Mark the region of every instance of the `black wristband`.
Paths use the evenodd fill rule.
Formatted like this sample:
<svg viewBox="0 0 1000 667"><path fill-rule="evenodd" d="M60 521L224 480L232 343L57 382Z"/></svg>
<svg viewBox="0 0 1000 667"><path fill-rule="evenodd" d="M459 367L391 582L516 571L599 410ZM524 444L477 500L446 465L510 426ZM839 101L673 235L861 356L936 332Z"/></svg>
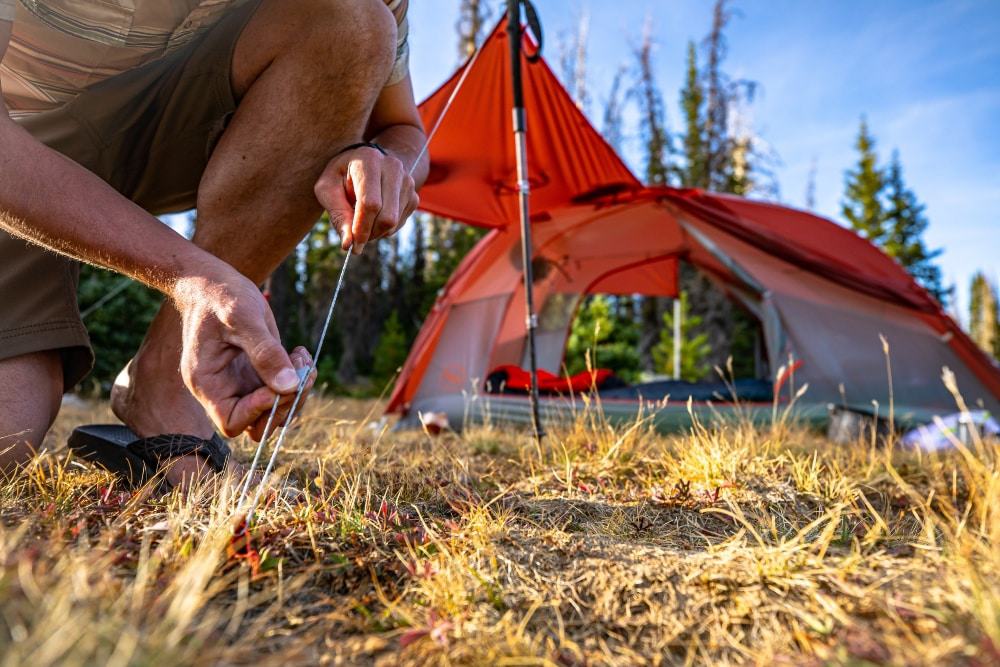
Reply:
<svg viewBox="0 0 1000 667"><path fill-rule="evenodd" d="M353 150L364 147L367 147L375 149L383 155L388 155L385 149L375 142L364 141L349 145L337 153L334 157L338 157L344 153Z"/></svg>

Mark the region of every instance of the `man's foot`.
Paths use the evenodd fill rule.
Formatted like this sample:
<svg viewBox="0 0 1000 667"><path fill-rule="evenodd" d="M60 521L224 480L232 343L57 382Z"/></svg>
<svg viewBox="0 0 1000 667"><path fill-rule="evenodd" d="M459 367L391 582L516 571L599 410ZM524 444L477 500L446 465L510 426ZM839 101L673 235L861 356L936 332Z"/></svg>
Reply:
<svg viewBox="0 0 1000 667"><path fill-rule="evenodd" d="M143 353L149 347L145 346L119 374L111 391L111 407L114 414L138 436L147 437L169 433L180 433L208 439L214 434L213 425L201 406L184 386L175 367L172 373L155 367ZM172 486L187 490L195 483L215 474L200 456L183 456L173 461L166 473L166 479ZM242 473L231 460L227 466L235 479L242 477Z"/></svg>

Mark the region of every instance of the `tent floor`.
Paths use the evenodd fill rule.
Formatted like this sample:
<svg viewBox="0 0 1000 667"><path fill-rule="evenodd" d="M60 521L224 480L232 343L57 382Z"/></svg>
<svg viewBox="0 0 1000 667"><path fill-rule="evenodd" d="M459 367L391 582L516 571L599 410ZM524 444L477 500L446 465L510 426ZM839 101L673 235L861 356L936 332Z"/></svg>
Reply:
<svg viewBox="0 0 1000 667"><path fill-rule="evenodd" d="M829 425L835 407L825 403L799 401L790 407L785 403L762 402L720 403L691 401L663 402L599 398L542 396L539 401L543 423L569 425L588 409L615 425L634 423L638 419L648 420L661 433L683 432L690 428L694 420L709 428L722 423L768 425L777 417L808 428L822 429ZM396 429L421 428L420 413L446 414L451 429L460 431L467 426L483 424L504 424L530 426L531 422L530 401L526 395L473 395L452 394L418 400L396 425ZM894 418L895 429L907 430L933 421L935 415L950 414L954 409L929 410L896 404ZM872 415L871 405L848 405L841 408L863 415Z"/></svg>
<svg viewBox="0 0 1000 667"><path fill-rule="evenodd" d="M628 424L640 419L649 419L658 432L668 433L686 430L692 425L692 415L700 424L713 425L721 422L765 424L771 423L776 413L780 417L786 413L786 405L769 403L720 403L692 402L690 410L686 402L671 402L665 406L657 402L600 398L596 401L587 401L580 397L540 397L540 409L543 421L547 424L570 424L589 406L613 424ZM531 411L529 397L514 395L493 395L465 396L456 394L435 397L418 402L398 424L397 428L420 428L419 413L444 413L452 429L459 431L468 425L489 424L508 424L531 425ZM823 427L829 419L829 408L826 404L798 403L788 410L788 417L805 426Z"/></svg>

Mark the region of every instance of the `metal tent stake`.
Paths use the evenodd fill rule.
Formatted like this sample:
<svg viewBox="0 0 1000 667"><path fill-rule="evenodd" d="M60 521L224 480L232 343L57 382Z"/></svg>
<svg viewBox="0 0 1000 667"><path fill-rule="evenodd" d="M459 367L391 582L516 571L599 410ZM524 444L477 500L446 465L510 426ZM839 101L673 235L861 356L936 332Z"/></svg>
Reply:
<svg viewBox="0 0 1000 667"><path fill-rule="evenodd" d="M522 40L521 13L522 5L526 5L529 13L529 19L535 19L534 10L526 0L508 0L508 32L512 71L513 107L512 112L517 166L518 194L520 218L522 261L526 311L526 327L529 357L530 383L530 398L533 431L536 441L540 443L544 435L540 418L539 407L535 332L538 322L534 308L533 287L532 247L529 204L530 188L527 162L526 123L521 66L521 44ZM532 24L537 27L537 19Z"/></svg>

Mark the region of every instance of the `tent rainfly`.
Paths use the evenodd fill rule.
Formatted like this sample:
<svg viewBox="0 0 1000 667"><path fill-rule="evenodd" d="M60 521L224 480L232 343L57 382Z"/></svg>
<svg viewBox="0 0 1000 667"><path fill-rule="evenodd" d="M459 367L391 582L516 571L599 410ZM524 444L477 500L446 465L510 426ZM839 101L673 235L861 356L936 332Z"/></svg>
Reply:
<svg viewBox="0 0 1000 667"><path fill-rule="evenodd" d="M559 373L573 316L582 299L591 293L676 297L680 262L695 266L760 323L763 372L772 384L773 401L786 404L803 384L809 386L794 408L804 417L823 418L830 404L887 414L892 399L897 421L918 423L957 409L941 378L943 367L952 370L966 403L1000 413L1000 371L908 273L869 242L831 221L780 205L687 189L643 187L577 108L544 61L523 61L532 193L534 292L539 316L538 367ZM531 421L526 396L483 393L490 370L505 365L527 366L513 138L510 133L510 68L503 20L487 40L431 144L432 173L421 194L423 210L491 230L456 269L425 321L395 387L387 410L415 425L420 412L445 412L454 426L471 417ZM629 419L639 412L640 400L674 392L614 389L602 401L606 414ZM693 411L716 415L727 410L765 420L773 414L771 400L728 407L695 398ZM425 126L434 125L461 74L460 70L420 106ZM652 406L656 421L665 428L690 423L684 400ZM571 413L580 402L570 397L543 397L543 414L550 418ZM893 376L888 377L882 339L888 342Z"/></svg>

